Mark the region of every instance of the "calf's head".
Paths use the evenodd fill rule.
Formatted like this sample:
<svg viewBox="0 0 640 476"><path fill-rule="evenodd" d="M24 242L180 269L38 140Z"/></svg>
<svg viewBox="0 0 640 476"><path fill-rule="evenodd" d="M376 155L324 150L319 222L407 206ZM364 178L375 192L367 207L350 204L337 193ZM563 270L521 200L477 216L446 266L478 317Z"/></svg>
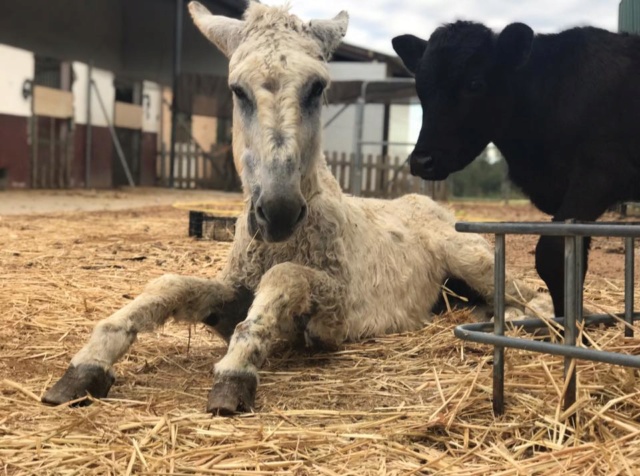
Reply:
<svg viewBox="0 0 640 476"><path fill-rule="evenodd" d="M473 161L495 137L508 120L513 101L511 90L512 80L520 69L527 64L532 47L534 34L530 27L521 23L509 24L498 36L482 24L460 21L437 28L427 41L412 35L396 36L392 41L395 50L409 70L415 75L417 92L422 106L423 114L422 125L418 140L410 158L411 173L429 180L444 180L450 173L460 170Z"/></svg>
<svg viewBox="0 0 640 476"><path fill-rule="evenodd" d="M342 12L332 20L317 20L306 23L288 12L287 8L272 7L251 1L242 20L213 15L197 2L190 2L189 9L196 25L229 59L229 85L234 97L233 124L233 149L236 168L241 177L245 195L251 204L248 222L250 233L258 239L270 242L286 241L307 217L307 201L317 186L315 172L316 161L321 157L321 128L320 118L323 94L330 80L326 62L345 35L348 22L347 12Z"/></svg>

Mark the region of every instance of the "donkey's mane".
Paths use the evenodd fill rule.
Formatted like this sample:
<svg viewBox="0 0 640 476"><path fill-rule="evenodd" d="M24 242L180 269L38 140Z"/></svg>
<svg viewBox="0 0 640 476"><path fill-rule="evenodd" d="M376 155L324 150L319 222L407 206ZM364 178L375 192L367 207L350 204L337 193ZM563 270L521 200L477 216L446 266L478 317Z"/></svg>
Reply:
<svg viewBox="0 0 640 476"><path fill-rule="evenodd" d="M316 50L320 48L315 41L311 41L311 32L309 24L290 12L291 7L288 3L283 6L275 6L265 5L251 0L244 14L245 26L244 30L246 38L250 37L277 49L285 42L294 38L298 47L317 57ZM307 38L310 41L299 42L303 38Z"/></svg>
<svg viewBox="0 0 640 476"><path fill-rule="evenodd" d="M272 6L259 3L254 1L250 1L248 6L244 13L243 18L245 20L247 28L251 30L260 30L273 32L276 31L282 31L291 29L299 31L306 27L306 23L298 17L290 12L291 7L288 3L281 6Z"/></svg>

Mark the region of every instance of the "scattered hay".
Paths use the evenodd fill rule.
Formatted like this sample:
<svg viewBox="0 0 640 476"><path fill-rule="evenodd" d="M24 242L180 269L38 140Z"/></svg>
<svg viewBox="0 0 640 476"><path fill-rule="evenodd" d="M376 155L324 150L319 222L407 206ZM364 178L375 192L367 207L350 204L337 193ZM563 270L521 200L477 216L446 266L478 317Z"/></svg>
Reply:
<svg viewBox="0 0 640 476"><path fill-rule="evenodd" d="M588 362L578 362L579 393L576 405L577 425L572 427L561 403L563 359L513 350L506 351L506 415L494 419L491 408L491 347L455 340L451 329L468 318L459 312L441 317L419 333L383 337L345 346L339 353L299 355L281 348L263 368L257 401L259 414L228 418L212 417L202 412L212 380L213 363L226 351L222 343L200 325L190 330L171 323L152 335L144 335L116 368L118 378L109 398L85 408L49 407L39 404L39 396L64 370L72 356L87 339L94 324L136 296L148 280L167 272L214 276L225 260L229 244L187 239L187 212L166 207L136 211L4 218L0 220L0 390L0 473L13 475L198 474L393 475L434 474L477 475L636 474L640 463L640 387L634 370ZM620 311L623 293L622 280L592 267L585 293L589 305L608 311ZM625 339L618 327L588 330L596 346L640 355L640 338ZM532 285L542 285L530 269L525 277ZM522 257L507 253L511 263Z"/></svg>

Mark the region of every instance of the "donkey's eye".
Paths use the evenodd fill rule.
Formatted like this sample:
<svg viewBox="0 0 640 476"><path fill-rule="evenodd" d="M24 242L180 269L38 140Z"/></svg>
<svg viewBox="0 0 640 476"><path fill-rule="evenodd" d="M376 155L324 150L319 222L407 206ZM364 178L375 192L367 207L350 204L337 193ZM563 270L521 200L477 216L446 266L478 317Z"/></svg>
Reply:
<svg viewBox="0 0 640 476"><path fill-rule="evenodd" d="M323 82L319 81L315 81L312 86L309 93L309 98L316 98L323 94L325 88L325 84Z"/></svg>
<svg viewBox="0 0 640 476"><path fill-rule="evenodd" d="M318 100L322 95L326 87L326 83L319 80L315 80L312 84L303 100L303 106L309 109L313 109L317 106Z"/></svg>
<svg viewBox="0 0 640 476"><path fill-rule="evenodd" d="M230 88L232 92L236 97L239 100L245 102L245 101L249 101L249 97L242 87L236 85L232 85Z"/></svg>

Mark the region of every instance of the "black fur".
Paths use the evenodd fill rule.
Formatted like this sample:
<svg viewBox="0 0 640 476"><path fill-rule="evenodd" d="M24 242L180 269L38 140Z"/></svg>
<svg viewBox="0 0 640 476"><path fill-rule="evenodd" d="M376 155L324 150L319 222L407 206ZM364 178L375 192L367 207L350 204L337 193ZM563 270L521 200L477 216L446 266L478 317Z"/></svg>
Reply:
<svg viewBox="0 0 640 476"><path fill-rule="evenodd" d="M203 323L214 328L217 333L228 343L234 332L236 325L245 320L247 316L254 299L254 293L249 289L245 287L238 287L234 300L223 304L221 308L207 317Z"/></svg>
<svg viewBox="0 0 640 476"><path fill-rule="evenodd" d="M431 312L436 315L448 312L447 301L452 309L462 309L473 308L480 305L486 304L486 302L480 294L476 290L472 288L462 279L450 277L443 284L456 295L465 298L465 300L449 295L446 300L442 292L438 300L432 309Z"/></svg>
<svg viewBox="0 0 640 476"><path fill-rule="evenodd" d="M613 33L590 27L574 28L557 34L535 35L529 27L520 23L509 25L497 36L481 23L458 22L437 28L428 42L419 43L408 34L394 39L393 45L407 67L415 73L417 91L423 107L423 125L411 158L412 172L426 179L440 180L470 164L490 141L495 143L507 160L511 180L528 195L536 207L559 221L570 219L585 221L595 220L614 204L628 200L640 200L640 36ZM564 315L563 256L562 238L542 238L536 248L536 268L550 290L556 315Z"/></svg>

